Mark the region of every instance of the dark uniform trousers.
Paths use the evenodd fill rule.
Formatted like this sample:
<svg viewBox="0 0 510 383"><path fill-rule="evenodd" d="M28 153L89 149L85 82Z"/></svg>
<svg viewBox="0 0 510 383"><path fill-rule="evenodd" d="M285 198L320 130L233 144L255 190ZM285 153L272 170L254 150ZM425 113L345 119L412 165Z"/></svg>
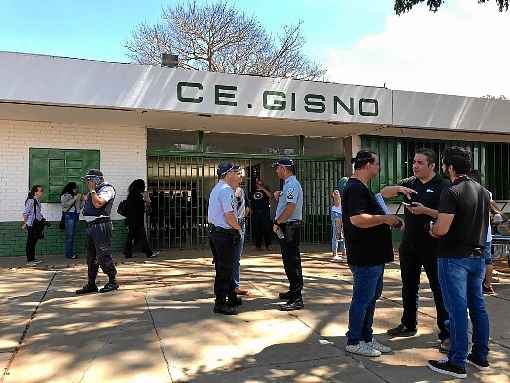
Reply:
<svg viewBox="0 0 510 383"><path fill-rule="evenodd" d="M117 273L112 257L111 247L112 229L112 223L109 221L96 224L89 225L86 232L87 234L87 254L88 276L89 282L95 283L99 268L100 266L104 273L108 275L110 281L114 280Z"/></svg>
<svg viewBox="0 0 510 383"><path fill-rule="evenodd" d="M262 240L264 239L264 243L267 248L271 243L272 235L271 226L271 221L270 216L268 211L264 210L254 210L251 220L253 237L254 237L256 247L260 248L262 244Z"/></svg>
<svg viewBox="0 0 510 383"><path fill-rule="evenodd" d="M236 237L233 230L224 230L220 231L209 231L209 240L214 262L216 274L214 284L214 291L217 301L221 303L225 302L227 297L235 296L235 286L233 277L234 257L235 253Z"/></svg>
<svg viewBox="0 0 510 383"><path fill-rule="evenodd" d="M437 315L437 324L440 331L439 338L442 340L449 338L449 331L446 322L448 319L448 313L445 307L438 278L437 263L437 247L425 246L421 242L416 245L403 242L400 247L399 252L402 284L403 314L401 321L405 326L411 329L415 329L417 325L417 311L419 304L419 295L420 277L423 266L429 281L430 287L433 293Z"/></svg>
<svg viewBox="0 0 510 383"><path fill-rule="evenodd" d="M290 222L281 224L280 226L284 234L284 238L280 240L280 244L283 263L286 275L289 281L289 290L292 294L294 298L300 298L304 283L303 282L301 259L299 248L300 234L300 222Z"/></svg>

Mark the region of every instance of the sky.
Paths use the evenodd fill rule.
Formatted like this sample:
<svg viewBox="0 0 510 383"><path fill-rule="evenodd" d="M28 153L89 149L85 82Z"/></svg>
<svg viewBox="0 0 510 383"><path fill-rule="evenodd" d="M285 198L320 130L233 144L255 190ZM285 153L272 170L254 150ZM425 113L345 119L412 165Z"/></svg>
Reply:
<svg viewBox="0 0 510 383"><path fill-rule="evenodd" d="M444 6L435 14L428 12L425 5L418 7L410 13L400 16L393 15L393 0L238 0L234 3L247 14L256 16L271 33L278 33L282 25L303 21L303 33L307 41L304 52L328 69L327 80L334 82L380 86L397 89L475 96L489 95L510 97L510 77L506 73L506 68L510 67L510 49L506 48L506 37L510 35L510 12L499 14L492 0L488 5L479 5L476 0L447 0ZM155 23L159 20L162 7L174 4L175 0L90 0L86 1L50 0L0 0L0 50L36 53L110 61L129 62L123 43L130 37L132 31L139 22Z"/></svg>

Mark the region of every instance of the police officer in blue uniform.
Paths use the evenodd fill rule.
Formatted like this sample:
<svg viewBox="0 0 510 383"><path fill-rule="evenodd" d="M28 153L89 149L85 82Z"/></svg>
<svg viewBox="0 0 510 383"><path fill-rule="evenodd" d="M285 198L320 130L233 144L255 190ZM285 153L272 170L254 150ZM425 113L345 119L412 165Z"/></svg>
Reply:
<svg viewBox="0 0 510 383"><path fill-rule="evenodd" d="M208 211L208 234L216 272L214 286L215 298L214 312L226 315L237 315L237 308L242 302L235 292L235 287L233 271L234 267L235 250L240 240L240 232L241 228L236 215L236 207L235 188L240 184L241 172L240 167L229 162L221 162L217 168L218 182L210 193Z"/></svg>
<svg viewBox="0 0 510 383"><path fill-rule="evenodd" d="M112 257L111 248L112 228L112 224L110 216L115 197L115 190L113 186L105 181L102 172L96 169L90 169L82 179L86 183L88 190L83 210L83 216L87 224L87 251L88 283L82 288L75 292L79 295L99 292L104 293L117 290L119 286L116 281L116 276L117 272ZM99 290L96 284L96 279L99 267L108 275L109 280L104 287Z"/></svg>
<svg viewBox="0 0 510 383"><path fill-rule="evenodd" d="M290 285L287 292L278 294L280 298L288 301L279 307L281 310L286 311L298 310L304 307L302 296L303 280L300 251L299 249L300 231L300 227L302 219L303 197L303 192L300 184L295 175L295 168L292 159L287 158L283 158L274 163L273 165L279 178L284 181L283 188L281 192L274 193L278 201L273 229L280 239L280 244L284 268Z"/></svg>

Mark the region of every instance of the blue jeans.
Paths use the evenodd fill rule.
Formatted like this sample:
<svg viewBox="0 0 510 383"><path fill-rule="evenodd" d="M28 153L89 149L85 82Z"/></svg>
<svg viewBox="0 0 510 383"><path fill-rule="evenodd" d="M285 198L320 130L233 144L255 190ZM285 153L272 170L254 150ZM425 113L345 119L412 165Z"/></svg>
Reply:
<svg viewBox="0 0 510 383"><path fill-rule="evenodd" d="M337 219L342 220L342 217L340 213L332 211L331 213L332 235L331 243L332 245L332 252L336 254L339 249L342 252L346 251L345 250L343 235L342 233L337 233L337 227L335 221Z"/></svg>
<svg viewBox="0 0 510 383"><path fill-rule="evenodd" d="M233 278L234 284L236 289L240 287L240 260L242 252L243 252L245 235L245 229L243 224L243 228L241 231L241 237L239 243L235 246L234 251L234 257Z"/></svg>
<svg viewBox="0 0 510 383"><path fill-rule="evenodd" d="M347 335L347 345L355 345L362 341L368 342L372 341L372 336L373 332L372 327L376 303L377 299L381 296L383 287L384 264L375 266L358 266L350 265L354 281L353 294L349 311L349 323Z"/></svg>
<svg viewBox="0 0 510 383"><path fill-rule="evenodd" d="M482 283L485 272L485 264L484 257L471 257L467 258L438 258L438 275L445 305L449 315L449 320L451 347L448 355L449 361L460 367L465 367L466 359L468 352L468 309L472 324L473 331L472 340L473 345L471 351L475 358L482 361L486 361L488 356L489 328L489 321L482 292Z"/></svg>
<svg viewBox="0 0 510 383"><path fill-rule="evenodd" d="M64 212L65 226L65 241L64 245L65 249L65 257L69 258L73 257L74 253L74 244L76 231L79 217L78 213L72 212Z"/></svg>
<svg viewBox="0 0 510 383"><path fill-rule="evenodd" d="M483 251L484 257L484 261L485 265L491 265L492 263L492 243L493 242L489 241L485 243L485 246Z"/></svg>

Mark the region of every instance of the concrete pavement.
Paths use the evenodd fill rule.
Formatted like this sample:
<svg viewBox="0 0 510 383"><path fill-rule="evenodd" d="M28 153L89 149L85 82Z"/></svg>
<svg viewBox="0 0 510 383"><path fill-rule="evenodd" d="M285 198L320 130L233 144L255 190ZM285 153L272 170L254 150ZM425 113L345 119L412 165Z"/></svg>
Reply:
<svg viewBox="0 0 510 383"><path fill-rule="evenodd" d="M127 262L118 257L120 290L114 293L76 297L73 291L85 283L86 269L83 260L73 261L51 258L36 268L24 268L22 258L0 258L0 369L3 373L0 382L28 383L33 382L358 382L421 382L454 381L434 373L425 366L427 359L443 357L436 349L435 316L433 300L424 274L418 334L413 338L389 339L385 334L386 329L399 323L401 314L400 276L397 264L387 265L383 295L377 306L374 328L378 340L394 348L395 353L374 359L353 356L344 352L348 310L352 289L350 272L345 264L331 263L324 248L306 247L303 255L305 310L288 313L277 311L277 292L287 289L280 255L249 250L242 260L242 285L250 289L252 295L244 301L238 316L228 317L212 314L212 291L213 269L208 251L173 251L159 258L146 261L140 258ZM491 320L492 339L490 359L493 369L482 374L470 367L467 382L510 382L510 326L507 318L510 311L510 274L500 274L500 283L495 286L498 296L486 298Z"/></svg>

